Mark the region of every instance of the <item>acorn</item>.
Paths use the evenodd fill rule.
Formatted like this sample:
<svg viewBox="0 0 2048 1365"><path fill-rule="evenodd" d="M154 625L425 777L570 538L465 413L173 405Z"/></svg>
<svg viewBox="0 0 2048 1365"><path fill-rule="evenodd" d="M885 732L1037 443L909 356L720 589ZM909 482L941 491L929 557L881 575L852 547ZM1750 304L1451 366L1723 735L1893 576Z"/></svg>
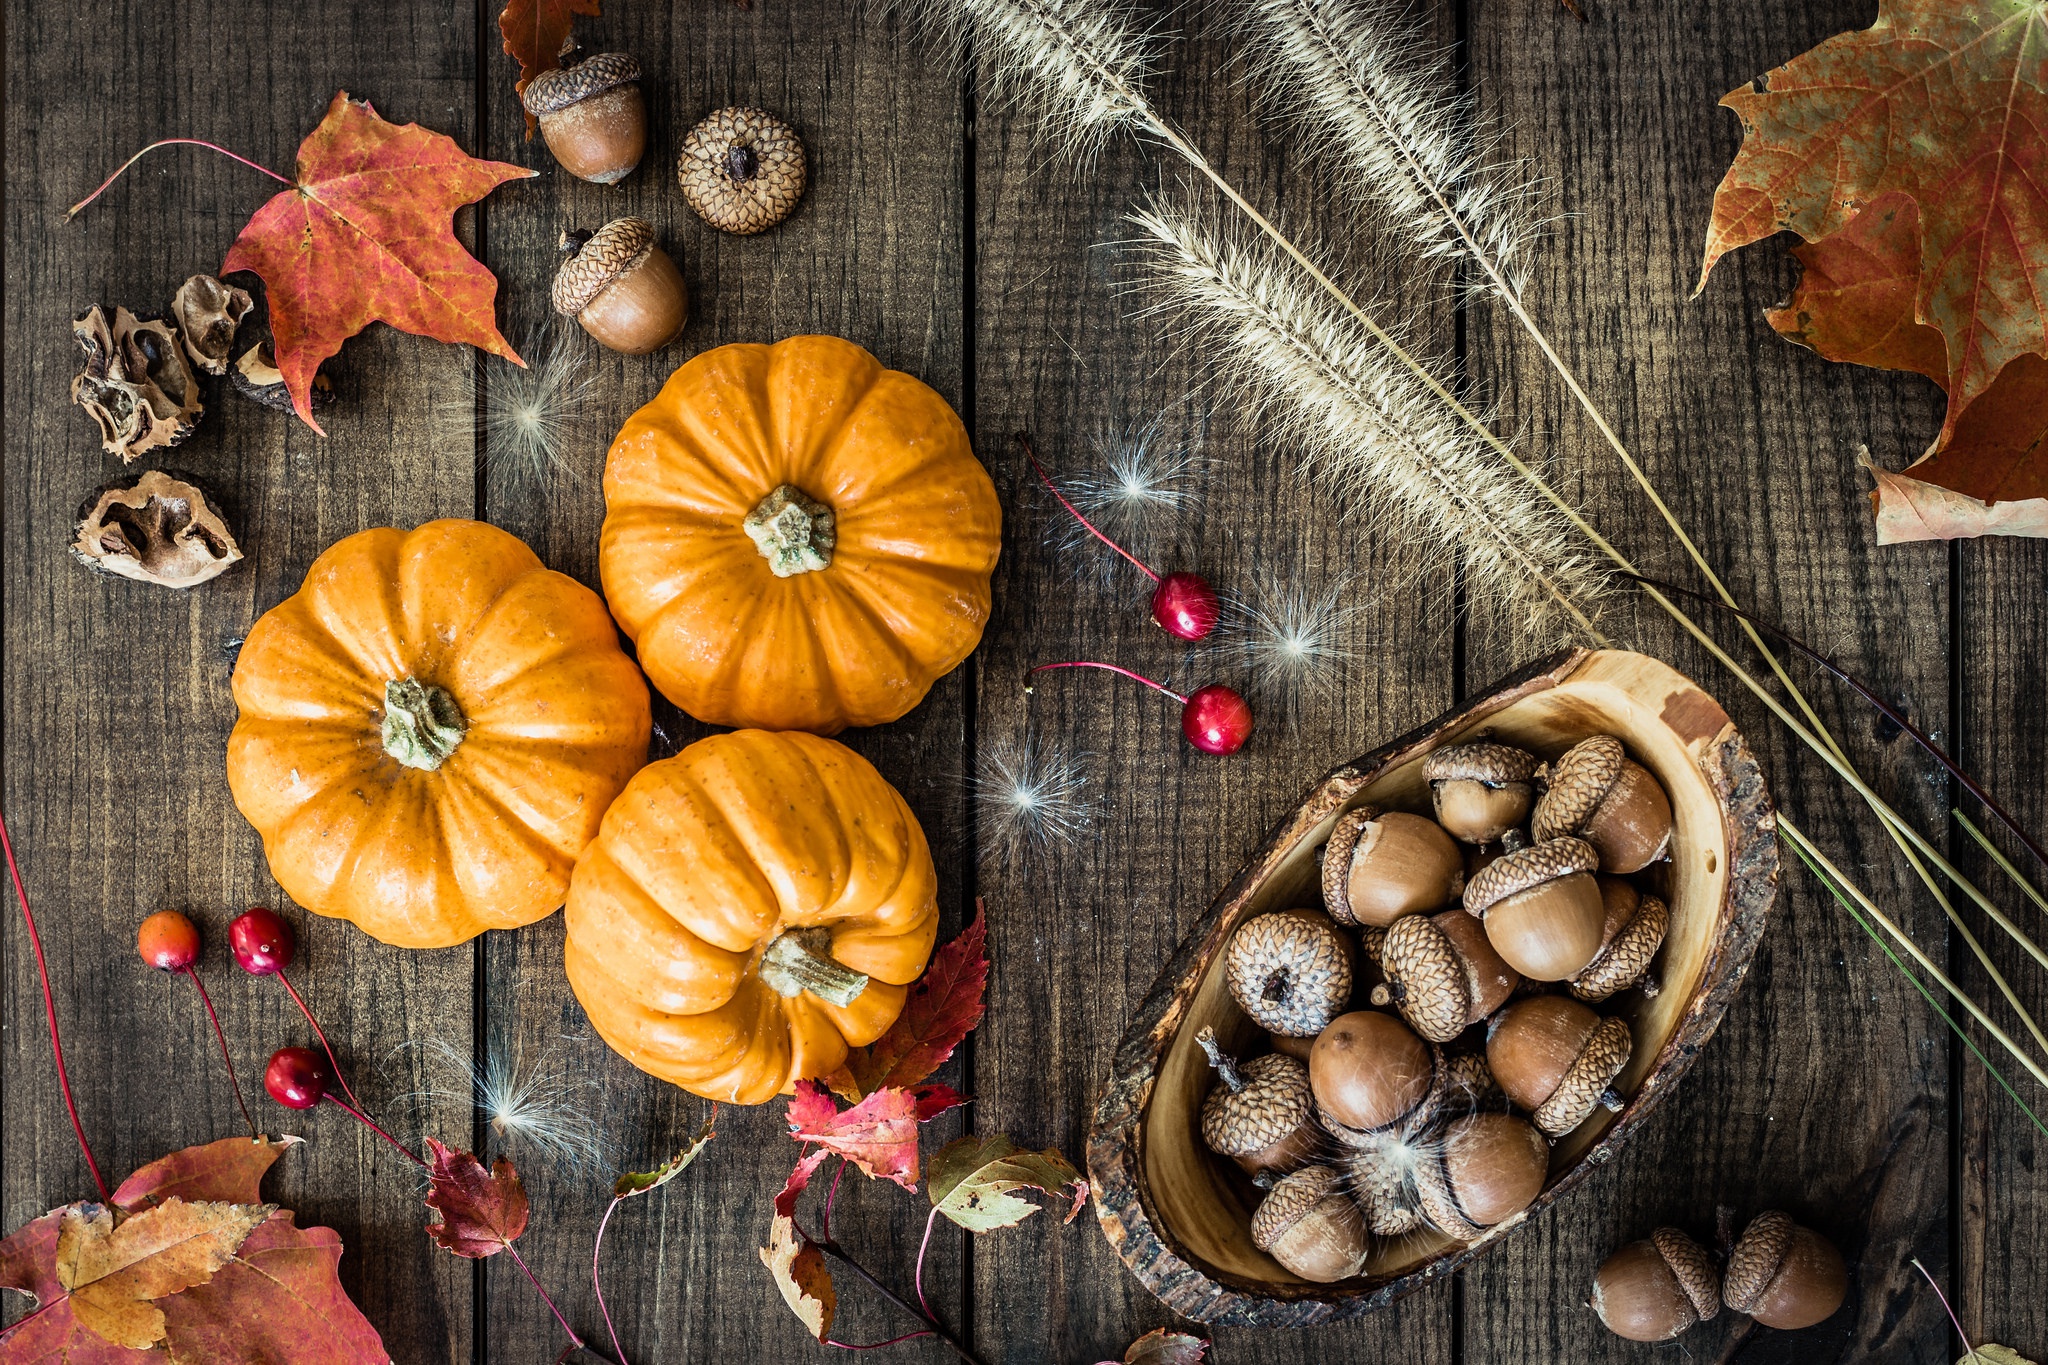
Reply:
<svg viewBox="0 0 2048 1365"><path fill-rule="evenodd" d="M734 235L751 235L773 227L793 212L808 182L805 146L792 127L764 109L734 106L716 110L690 129L683 140L677 168L678 181L688 205L711 226Z"/></svg>
<svg viewBox="0 0 2048 1365"><path fill-rule="evenodd" d="M1588 1304L1612 1333L1632 1341L1659 1342L1673 1339L1699 1322L1713 1319L1720 1307L1720 1281L1709 1253L1679 1229L1659 1227L1649 1238L1629 1243L1607 1258L1597 1270Z"/></svg>
<svg viewBox="0 0 2048 1365"><path fill-rule="evenodd" d="M656 241L651 224L639 218L617 218L593 233L563 233L559 249L569 254L555 276L551 300L556 313L576 318L586 332L607 348L625 354L645 354L665 346L679 334L688 318L688 291L678 270Z"/></svg>
<svg viewBox="0 0 2048 1365"><path fill-rule="evenodd" d="M1533 779L1539 765L1536 756L1513 746L1489 742L1477 742L1436 750L1424 761L1423 776L1430 782L1437 822L1454 837L1471 844L1493 844L1528 819L1535 797Z"/></svg>
<svg viewBox="0 0 2048 1365"><path fill-rule="evenodd" d="M1232 1159L1261 1184L1307 1165L1322 1143L1313 1114L1314 1103L1305 1063L1279 1053L1260 1055L1241 1065L1221 1049L1212 1028L1204 1027L1196 1036L1219 1080L1202 1103L1201 1126L1204 1143L1214 1152Z"/></svg>
<svg viewBox="0 0 2048 1365"><path fill-rule="evenodd" d="M1506 1098L1483 1053L1482 1051L1446 1053L1444 1060L1445 1084L1445 1107L1447 1111L1469 1113L1487 1109L1508 1107Z"/></svg>
<svg viewBox="0 0 2048 1365"><path fill-rule="evenodd" d="M1464 909L1482 918L1493 947L1511 968L1534 981L1562 981L1581 971L1599 952L1606 913L1599 886L1592 874L1599 864L1593 846L1574 838L1556 838L1504 856L1484 869L1464 890Z"/></svg>
<svg viewBox="0 0 2048 1365"><path fill-rule="evenodd" d="M1353 1145L1363 1145L1376 1131L1419 1127L1440 1105L1443 1085L1435 1051L1396 1017L1377 1011L1359 1011L1340 1016L1317 1036L1307 1066L1320 1120L1336 1137Z"/></svg>
<svg viewBox="0 0 2048 1365"><path fill-rule="evenodd" d="M1831 1243L1779 1211L1761 1213L1751 1222L1731 1251L1723 1280L1722 1299L1728 1308L1748 1315L1768 1327L1790 1330L1812 1326L1831 1316L1844 1302L1847 1292L1847 1271L1841 1254Z"/></svg>
<svg viewBox="0 0 2048 1365"><path fill-rule="evenodd" d="M1343 1175L1329 1166L1313 1166L1288 1174L1271 1189L1252 1216L1251 1231L1254 1244L1295 1275L1323 1284L1359 1275L1367 1259L1366 1229L1359 1208L1342 1189Z"/></svg>
<svg viewBox="0 0 2048 1365"><path fill-rule="evenodd" d="M1458 908L1433 914L1405 916L1387 929L1379 960L1387 981L1371 990L1370 1000L1376 1006L1394 1005L1419 1036L1433 1042L1447 1042L1503 1005L1521 980L1494 949L1481 922Z"/></svg>
<svg viewBox="0 0 2048 1365"><path fill-rule="evenodd" d="M614 184L636 168L647 142L646 114L640 86L641 70L636 58L623 52L594 55L572 66L546 71L533 78L521 95L526 111L536 119L545 142L560 165L573 176L599 184Z"/></svg>
<svg viewBox="0 0 2048 1365"><path fill-rule="evenodd" d="M1633 1037L1625 1020L1601 1017L1585 1005L1562 995L1545 995L1518 1000L1495 1017L1489 1027L1486 1048L1489 1068L1512 1103L1531 1113L1534 1124L1552 1138L1574 1130L1599 1105L1618 1111L1625 1101L1609 1087L1631 1058Z"/></svg>
<svg viewBox="0 0 2048 1365"><path fill-rule="evenodd" d="M1548 1171L1548 1143L1527 1121L1504 1113L1481 1113L1454 1122L1446 1131L1440 1144L1425 1151L1415 1171L1416 1198L1425 1217L1442 1232L1461 1241L1475 1241L1483 1232L1525 1210L1541 1191Z"/></svg>
<svg viewBox="0 0 2048 1365"><path fill-rule="evenodd" d="M1538 774L1546 787L1533 812L1531 834L1538 843L1572 834L1590 843L1598 853L1601 869L1612 874L1632 874L1667 855L1672 833L1672 812L1667 794L1648 770L1627 757L1620 739L1598 734L1580 742Z"/></svg>
<svg viewBox="0 0 2048 1365"><path fill-rule="evenodd" d="M1235 931L1226 954L1226 979L1234 1000L1259 1026L1276 1034L1311 1039L1347 1008L1353 985L1352 944L1326 917L1311 911L1291 910L1252 918Z"/></svg>
<svg viewBox="0 0 2048 1365"><path fill-rule="evenodd" d="M1618 878L1599 877L1606 915L1600 950L1589 964L1570 979L1569 989L1576 998L1595 1004L1638 984L1646 997L1655 997L1661 988L1648 970L1666 935L1669 921L1668 908L1660 898L1639 893L1631 884Z"/></svg>
<svg viewBox="0 0 2048 1365"><path fill-rule="evenodd" d="M1436 909L1450 902L1464 886L1463 859L1454 840L1437 824L1426 817L1362 806L1339 818L1322 853L1322 885L1327 912L1340 924L1384 927L1406 914Z"/></svg>

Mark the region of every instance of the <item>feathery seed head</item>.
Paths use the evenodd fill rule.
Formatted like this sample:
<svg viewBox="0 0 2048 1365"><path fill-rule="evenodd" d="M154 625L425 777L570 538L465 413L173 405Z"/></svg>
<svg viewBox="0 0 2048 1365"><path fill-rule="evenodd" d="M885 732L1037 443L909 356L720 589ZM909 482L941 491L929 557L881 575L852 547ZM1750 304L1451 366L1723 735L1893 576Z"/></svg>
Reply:
<svg viewBox="0 0 2048 1365"><path fill-rule="evenodd" d="M1041 854L1074 843L1093 823L1097 810L1090 793L1085 754L1068 754L1053 748L1033 733L1020 740L1000 740L982 752L968 784L979 815L983 843L1012 865L1027 854Z"/></svg>
<svg viewBox="0 0 2048 1365"><path fill-rule="evenodd" d="M530 363L525 369L493 356L483 356L481 421L487 461L515 487L542 486L558 475L577 482L587 477L576 458L582 449L604 450L604 435L590 420L598 382L588 345L558 325L531 334L523 347ZM468 383L449 399L449 424L470 431L477 425L476 376L470 371Z"/></svg>
<svg viewBox="0 0 2048 1365"><path fill-rule="evenodd" d="M461 1078L461 1089L437 1085L408 1098L421 1105L443 1102L470 1104L487 1120L500 1142L521 1144L531 1153L580 1175L605 1168L609 1159L609 1143L595 1115L596 1086L591 1080L574 1076L547 1051L529 1063L522 1045L515 1045L510 1052L492 1051L480 1067L467 1054L437 1037L417 1042L430 1059Z"/></svg>
<svg viewBox="0 0 2048 1365"><path fill-rule="evenodd" d="M1335 696L1347 668L1360 657L1352 639L1355 626L1371 603L1354 575L1345 575L1318 588L1295 576L1268 575L1243 593L1231 595L1217 633L1220 643L1235 654L1251 677L1255 691L1292 700L1324 700Z"/></svg>

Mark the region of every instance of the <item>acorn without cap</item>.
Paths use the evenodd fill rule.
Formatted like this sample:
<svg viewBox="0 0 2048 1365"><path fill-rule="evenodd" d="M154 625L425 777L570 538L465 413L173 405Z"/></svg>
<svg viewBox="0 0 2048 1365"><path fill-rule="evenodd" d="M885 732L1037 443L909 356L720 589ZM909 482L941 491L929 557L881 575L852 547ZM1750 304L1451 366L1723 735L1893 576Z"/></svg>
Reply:
<svg viewBox="0 0 2048 1365"><path fill-rule="evenodd" d="M1559 838L1503 855L1476 875L1464 890L1464 909L1483 920L1490 942L1510 967L1534 981L1562 981L1583 969L1598 953L1607 913L1594 874L1599 862L1592 847L1579 839Z"/></svg>
<svg viewBox="0 0 2048 1365"><path fill-rule="evenodd" d="M1598 1104L1618 1110L1624 1101L1609 1088L1632 1056L1632 1035L1625 1020L1601 1017L1585 1005L1564 996L1548 995L1519 1000L1494 1018L1488 1029L1487 1056L1489 1068L1509 1099L1531 1114L1536 1127L1555 1138L1582 1124Z"/></svg>
<svg viewBox="0 0 2048 1365"><path fill-rule="evenodd" d="M1265 1054L1240 1064L1221 1049L1212 1029L1204 1027L1196 1038L1217 1074L1217 1082L1203 1102L1200 1126L1205 1144L1220 1155L1230 1157L1255 1178L1283 1175L1307 1165L1323 1142L1313 1116L1313 1100L1306 1066L1298 1059L1278 1053Z"/></svg>
<svg viewBox="0 0 2048 1365"><path fill-rule="evenodd" d="M1226 979L1234 999L1259 1026L1280 1035L1312 1038L1344 1011L1353 990L1352 945L1325 916L1310 911L1292 910L1252 918L1235 931L1226 954Z"/></svg>
<svg viewBox="0 0 2048 1365"><path fill-rule="evenodd" d="M1813 1326L1834 1314L1847 1295L1847 1269L1839 1252L1830 1242L1778 1211L1762 1213L1751 1222L1731 1252L1723 1280L1723 1302L1768 1327L1790 1330Z"/></svg>
<svg viewBox="0 0 2048 1365"><path fill-rule="evenodd" d="M1597 1003L1639 984L1645 996L1654 997L1660 991L1648 970L1667 933L1670 912L1662 899L1642 894L1620 878L1600 877L1599 882L1606 914L1600 951L1588 965L1570 979L1570 991L1577 999Z"/></svg>
<svg viewBox="0 0 2048 1365"><path fill-rule="evenodd" d="M542 72L529 83L521 96L527 112L535 117L548 147L563 168L579 178L599 184L614 184L635 169L646 147L646 114L639 83L641 72L637 59L623 52L595 55L574 65Z"/></svg>
<svg viewBox="0 0 2048 1365"><path fill-rule="evenodd" d="M1546 788L1533 813L1531 834L1537 842L1573 834L1591 844L1599 854L1601 870L1614 874L1632 874L1667 855L1672 833L1672 810L1666 793L1647 769L1627 757L1620 739L1598 734L1578 743L1538 775Z"/></svg>
<svg viewBox="0 0 2048 1365"><path fill-rule="evenodd" d="M1423 775L1430 782L1437 822L1454 837L1473 844L1497 843L1507 831L1519 827L1527 819L1535 797L1532 781L1539 764L1535 756L1512 746L1489 742L1478 742L1436 750L1424 762Z"/></svg>
<svg viewBox="0 0 2048 1365"><path fill-rule="evenodd" d="M1541 1134L1522 1119L1508 1114L1480 1113L1451 1124L1438 1147L1426 1152L1415 1173L1418 1204L1429 1221L1448 1235L1466 1242L1527 1208L1541 1191L1548 1171L1548 1146Z"/></svg>
<svg viewBox="0 0 2048 1365"><path fill-rule="evenodd" d="M1384 927L1405 915L1438 908L1450 902L1464 885L1462 853L1442 827L1426 817L1362 805L1339 818L1323 851L1321 877L1326 909L1339 923Z"/></svg>
<svg viewBox="0 0 2048 1365"><path fill-rule="evenodd" d="M588 234L564 232L560 249L569 254L555 276L551 300L556 313L573 317L604 347L626 354L645 354L665 346L679 334L688 318L688 293L679 271L655 240L652 224L637 218L619 218Z"/></svg>
<svg viewBox="0 0 2048 1365"><path fill-rule="evenodd" d="M1432 1042L1447 1042L1503 1005L1521 980L1492 947L1482 922L1458 908L1431 915L1413 915L1402 918L1388 928L1379 958L1387 980L1372 991L1371 1000L1376 1007L1392 1003L1420 1036Z"/></svg>
<svg viewBox="0 0 2048 1365"><path fill-rule="evenodd" d="M1356 1203L1343 1191L1343 1177L1333 1167L1311 1166L1286 1176L1273 1187L1254 1214L1251 1225L1252 1242L1292 1273L1312 1282L1325 1283L1349 1278L1361 1272L1368 1256L1364 1222Z"/></svg>
<svg viewBox="0 0 2048 1365"><path fill-rule="evenodd" d="M1709 1254L1680 1229L1659 1227L1649 1238L1625 1245L1604 1261L1596 1273L1589 1303L1607 1329L1626 1339L1647 1342L1669 1341L1697 1323L1715 1317L1720 1307L1720 1281Z"/></svg>

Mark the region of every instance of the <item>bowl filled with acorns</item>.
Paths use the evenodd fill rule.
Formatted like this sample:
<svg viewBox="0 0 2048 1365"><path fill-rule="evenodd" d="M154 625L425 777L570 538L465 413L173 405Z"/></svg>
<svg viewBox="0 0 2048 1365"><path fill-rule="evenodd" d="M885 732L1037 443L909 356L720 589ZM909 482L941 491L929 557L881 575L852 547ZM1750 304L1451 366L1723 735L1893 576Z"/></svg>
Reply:
<svg viewBox="0 0 2048 1365"><path fill-rule="evenodd" d="M1772 909L1778 873L1774 811L1753 754L1718 703L1671 667L1637 653L1573 650L1516 673L1422 728L1337 768L1319 782L1211 906L1162 973L1123 1040L1088 1143L1097 1216L1133 1274L1178 1313L1221 1325L1301 1326L1369 1312L1459 1267L1566 1193L1591 1166L1608 1160L1684 1073L1725 1012Z"/></svg>

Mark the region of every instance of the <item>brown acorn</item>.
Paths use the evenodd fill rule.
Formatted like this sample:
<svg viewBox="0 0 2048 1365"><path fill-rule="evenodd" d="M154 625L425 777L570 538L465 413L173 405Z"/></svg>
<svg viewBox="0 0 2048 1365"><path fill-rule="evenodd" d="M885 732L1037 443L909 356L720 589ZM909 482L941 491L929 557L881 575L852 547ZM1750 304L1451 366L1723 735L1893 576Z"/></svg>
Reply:
<svg viewBox="0 0 2048 1365"><path fill-rule="evenodd" d="M1483 919L1490 943L1511 968L1535 981L1562 981L1581 971L1598 953L1607 913L1593 873L1599 864L1592 846L1575 838L1558 838L1507 854L1485 868L1464 890L1464 909Z"/></svg>
<svg viewBox="0 0 2048 1365"><path fill-rule="evenodd" d="M1418 1127L1440 1105L1443 1083L1435 1050L1393 1015L1375 1011L1358 1011L1341 1016L1318 1035L1308 1063L1311 1086L1323 1126L1341 1140L1359 1146L1377 1131Z"/></svg>
<svg viewBox="0 0 2048 1365"><path fill-rule="evenodd" d="M1599 856L1601 870L1614 874L1632 874L1667 855L1672 834L1672 812L1667 794L1648 770L1627 757L1620 739L1598 734L1575 745L1538 775L1546 786L1532 817L1531 834L1539 842L1572 834L1592 844Z"/></svg>
<svg viewBox="0 0 2048 1365"><path fill-rule="evenodd" d="M805 147L792 126L763 109L736 106L716 110L688 131L683 142L676 170L686 202L703 220L722 231L742 236L762 232L783 220L798 204L808 179Z"/></svg>
<svg viewBox="0 0 2048 1365"><path fill-rule="evenodd" d="M1454 1122L1446 1131L1440 1145L1426 1151L1415 1172L1416 1196L1424 1216L1442 1232L1463 1241L1476 1240L1485 1230L1525 1210L1541 1191L1548 1171L1548 1143L1528 1122L1509 1114L1481 1113Z"/></svg>
<svg viewBox="0 0 2048 1365"><path fill-rule="evenodd" d="M1601 1017L1589 1007L1565 996L1545 995L1519 1000L1495 1016L1488 1029L1487 1060L1493 1074L1513 1104L1530 1112L1537 1127L1552 1137L1564 1135L1583 1123L1597 1105L1619 1110L1625 1101L1609 1087L1630 1060L1633 1037L1625 1020Z"/></svg>
<svg viewBox="0 0 2048 1365"><path fill-rule="evenodd" d="M1446 1043L1505 1004L1521 978L1495 951L1481 922L1459 908L1430 915L1412 915L1400 919L1387 929L1379 960L1387 981L1370 992L1375 1007L1392 1003L1422 1039Z"/></svg>
<svg viewBox="0 0 2048 1365"><path fill-rule="evenodd" d="M645 107L640 88L641 69L635 57L624 53L596 54L574 65L542 72L528 83L521 97L527 112L536 119L544 139L559 164L573 176L599 184L614 184L635 169L645 149L647 139Z"/></svg>
<svg viewBox="0 0 2048 1365"><path fill-rule="evenodd" d="M1323 915L1303 909L1256 916L1239 927L1232 937L1225 961L1227 983L1236 1002L1259 1026L1279 1035L1312 1038L1344 1011L1351 997L1353 984L1353 950L1350 941Z"/></svg>
<svg viewBox="0 0 2048 1365"><path fill-rule="evenodd" d="M1729 1255L1721 1296L1726 1306L1770 1327L1789 1330L1812 1326L1835 1314L1847 1295L1847 1269L1839 1252L1830 1242L1778 1211L1762 1213L1751 1222Z"/></svg>
<svg viewBox="0 0 2048 1365"><path fill-rule="evenodd" d="M1599 877L1606 916L1599 953L1585 968L1571 978L1569 988L1576 998L1595 1004L1638 984L1647 998L1659 994L1659 985L1648 971L1667 934L1670 913L1661 898L1641 894L1627 882L1618 878Z"/></svg>
<svg viewBox="0 0 2048 1365"><path fill-rule="evenodd" d="M1279 1053L1265 1054L1240 1064L1221 1049L1212 1029L1204 1027L1196 1038L1219 1077L1203 1103L1200 1126L1205 1144L1220 1155L1230 1157L1255 1179L1277 1177L1307 1165L1323 1142L1313 1115L1314 1104L1305 1063Z"/></svg>
<svg viewBox="0 0 2048 1365"><path fill-rule="evenodd" d="M1337 923L1385 927L1401 916L1444 906L1464 887L1463 859L1456 844L1440 826L1426 817L1362 805L1339 818L1322 853L1322 885L1326 908Z"/></svg>
<svg viewBox="0 0 2048 1365"><path fill-rule="evenodd" d="M1681 1230L1659 1227L1649 1238L1625 1245L1604 1261L1596 1273L1588 1304L1612 1333L1633 1341L1658 1342L1674 1338L1698 1323L1715 1317L1720 1307L1720 1281L1709 1254Z"/></svg>
<svg viewBox="0 0 2048 1365"><path fill-rule="evenodd" d="M1471 844L1493 844L1527 820L1535 798L1533 779L1539 765L1534 755L1513 746L1489 742L1478 742L1436 750L1424 761L1423 776L1430 782L1437 822L1454 837Z"/></svg>
<svg viewBox="0 0 2048 1365"><path fill-rule="evenodd" d="M1268 1193L1255 1212L1251 1224L1252 1242L1292 1273L1312 1282L1325 1283L1349 1278L1361 1272L1367 1259L1366 1229L1359 1208L1343 1190L1343 1175L1329 1166L1311 1166L1285 1176Z"/></svg>
<svg viewBox="0 0 2048 1365"><path fill-rule="evenodd" d="M563 233L559 248L569 254L557 272L552 289L552 304L557 313L575 318L592 337L611 350L627 354L645 354L665 346L679 334L688 318L688 291L678 270L655 239L652 224L637 218L619 218L593 233Z"/></svg>

